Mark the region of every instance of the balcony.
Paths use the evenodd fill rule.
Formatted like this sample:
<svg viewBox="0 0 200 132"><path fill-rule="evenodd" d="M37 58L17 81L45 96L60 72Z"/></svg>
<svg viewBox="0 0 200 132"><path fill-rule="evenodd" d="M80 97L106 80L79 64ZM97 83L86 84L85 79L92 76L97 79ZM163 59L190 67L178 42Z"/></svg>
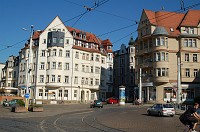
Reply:
<svg viewBox="0 0 200 132"><path fill-rule="evenodd" d="M160 77L156 77L155 76L154 81L160 83L165 83L169 82L169 77L167 76L162 76Z"/></svg>

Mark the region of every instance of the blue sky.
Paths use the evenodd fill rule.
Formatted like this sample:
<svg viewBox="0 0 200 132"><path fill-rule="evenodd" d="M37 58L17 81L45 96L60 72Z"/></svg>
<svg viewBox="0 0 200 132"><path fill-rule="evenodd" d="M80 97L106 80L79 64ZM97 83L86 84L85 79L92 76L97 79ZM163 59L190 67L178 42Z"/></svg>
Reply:
<svg viewBox="0 0 200 132"><path fill-rule="evenodd" d="M107 2L86 14L74 25L75 22L78 18L71 21L67 21L70 19L85 12L87 10L82 6L86 6L91 7L96 3L103 0L1 0L0 9L0 30L1 28L0 37L0 62L2 63L6 61L10 55L18 55L19 50L24 46L25 41L30 35L30 33L22 30L22 28L30 29L30 26L33 25L35 30L41 30L45 29L48 24L58 15L64 23L66 21L65 25L74 27L84 31L91 32L97 35L101 35L130 25L135 24L135 21L139 21L143 8L154 11L160 11L163 6L165 11L175 11L180 9L180 0L138 0L108 0ZM129 41L131 32L135 32L132 34L135 40L137 36L136 31L137 25L124 28L124 29L101 36L99 37L102 39L110 39L113 44L113 50L118 50L123 42L126 46ZM200 3L199 0L183 0L185 7L198 3ZM192 9L200 9L200 5Z"/></svg>

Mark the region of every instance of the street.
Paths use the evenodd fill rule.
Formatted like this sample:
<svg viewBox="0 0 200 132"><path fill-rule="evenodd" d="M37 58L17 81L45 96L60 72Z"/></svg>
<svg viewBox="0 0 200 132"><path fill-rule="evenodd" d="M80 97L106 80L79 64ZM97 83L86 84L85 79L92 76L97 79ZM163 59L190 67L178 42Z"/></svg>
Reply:
<svg viewBox="0 0 200 132"><path fill-rule="evenodd" d="M56 132L54 131L63 132L96 132L100 131L109 132L133 132L131 131L140 132L161 132L159 131L166 132L181 132L184 130L184 126L180 123L178 119L179 115L175 115L174 117L165 117L149 116L146 114L146 110L147 106L135 106L130 104L125 106L111 105L104 105L104 108L89 108L89 104L68 104L66 105L48 105L44 106L44 112L38 112L16 113L10 112L8 108L1 107L0 126L0 131L3 132Z"/></svg>

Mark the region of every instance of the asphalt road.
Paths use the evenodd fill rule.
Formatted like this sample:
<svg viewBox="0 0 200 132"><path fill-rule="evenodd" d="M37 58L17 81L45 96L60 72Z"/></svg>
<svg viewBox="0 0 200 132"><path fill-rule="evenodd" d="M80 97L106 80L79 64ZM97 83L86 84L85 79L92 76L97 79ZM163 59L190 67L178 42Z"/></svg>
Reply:
<svg viewBox="0 0 200 132"><path fill-rule="evenodd" d="M89 108L89 104L69 104L67 105L48 105L44 106L44 112L38 112L16 113L10 112L9 109L1 107L0 110L0 132L103 132L162 132L183 132L184 126L180 123L178 119L179 115L175 115L174 117L164 117L148 116L146 113L146 106L141 106L141 107L130 105L123 106L113 105L105 105L104 108Z"/></svg>

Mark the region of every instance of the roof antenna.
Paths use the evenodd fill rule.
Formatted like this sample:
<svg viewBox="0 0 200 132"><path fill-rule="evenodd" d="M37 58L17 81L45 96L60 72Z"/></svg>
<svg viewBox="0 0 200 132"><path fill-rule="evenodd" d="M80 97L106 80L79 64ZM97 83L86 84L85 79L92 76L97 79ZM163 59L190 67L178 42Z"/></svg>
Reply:
<svg viewBox="0 0 200 132"><path fill-rule="evenodd" d="M184 10L185 12L184 1L182 0L180 0L181 10Z"/></svg>

